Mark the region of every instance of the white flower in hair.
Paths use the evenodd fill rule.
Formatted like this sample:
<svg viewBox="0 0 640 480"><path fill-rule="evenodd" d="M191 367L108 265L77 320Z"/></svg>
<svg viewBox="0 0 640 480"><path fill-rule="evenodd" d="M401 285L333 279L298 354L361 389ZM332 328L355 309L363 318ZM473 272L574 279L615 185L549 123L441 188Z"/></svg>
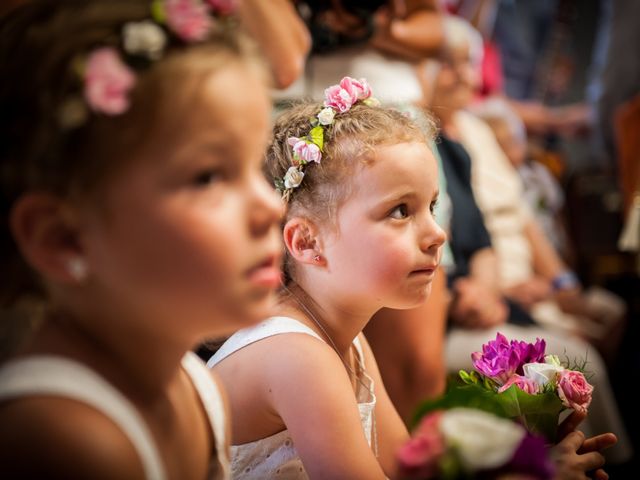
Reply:
<svg viewBox="0 0 640 480"><path fill-rule="evenodd" d="M288 189L293 188L297 188L301 183L304 177L304 172L299 170L299 167L293 166L289 168L284 177L284 186Z"/></svg>
<svg viewBox="0 0 640 480"><path fill-rule="evenodd" d="M123 47L126 52L133 55L142 55L155 61L161 57L167 42L167 38L163 30L155 23L148 20L138 22L130 22L124 25L123 32Z"/></svg>
<svg viewBox="0 0 640 480"><path fill-rule="evenodd" d="M317 116L319 123L324 126L332 124L336 113L334 109L330 107L326 107L319 112Z"/></svg>

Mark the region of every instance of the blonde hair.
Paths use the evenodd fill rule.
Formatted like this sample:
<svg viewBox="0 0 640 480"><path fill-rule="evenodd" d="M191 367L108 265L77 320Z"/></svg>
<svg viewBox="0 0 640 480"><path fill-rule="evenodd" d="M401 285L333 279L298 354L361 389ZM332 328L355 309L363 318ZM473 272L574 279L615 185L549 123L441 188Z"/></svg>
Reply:
<svg viewBox="0 0 640 480"><path fill-rule="evenodd" d="M293 191L289 199L285 222L293 216L303 215L317 222L334 227L337 210L353 191L355 186L349 179L357 165L375 161L376 147L407 142L421 142L429 144L435 136L435 124L431 118L426 116L419 124L404 113L392 108L378 107L356 104L346 113L336 115L333 124L325 130L324 147L320 164L312 163L305 168L305 176L300 186ZM323 107L318 102L299 102L278 117L274 126L272 141L267 151L265 168L270 181L283 178L293 161L292 147L286 142L289 137L304 137L309 131L311 121ZM289 258L285 258L285 274L289 276L293 266Z"/></svg>

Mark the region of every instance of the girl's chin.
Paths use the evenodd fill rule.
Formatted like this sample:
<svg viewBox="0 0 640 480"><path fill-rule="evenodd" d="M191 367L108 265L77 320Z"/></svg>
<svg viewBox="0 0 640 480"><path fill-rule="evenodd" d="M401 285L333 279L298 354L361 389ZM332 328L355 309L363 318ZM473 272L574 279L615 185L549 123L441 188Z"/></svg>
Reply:
<svg viewBox="0 0 640 480"><path fill-rule="evenodd" d="M431 292L431 284L429 284L420 288L419 290L408 292L400 298L397 299L393 304L385 305L386 307L401 310L406 310L421 307L428 299Z"/></svg>

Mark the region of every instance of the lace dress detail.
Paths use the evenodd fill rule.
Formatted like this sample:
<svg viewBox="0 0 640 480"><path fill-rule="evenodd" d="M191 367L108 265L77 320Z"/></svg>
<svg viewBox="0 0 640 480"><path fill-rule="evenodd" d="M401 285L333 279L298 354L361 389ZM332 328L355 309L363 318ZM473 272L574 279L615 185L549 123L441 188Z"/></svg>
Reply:
<svg viewBox="0 0 640 480"><path fill-rule="evenodd" d="M0 402L23 397L45 395L69 398L89 405L111 419L125 434L130 440L137 452L148 480L167 480L166 471L154 439L146 423L133 404L114 387L96 372L85 365L67 358L48 355L38 355L10 361L0 368ZM210 460L208 480L229 479L229 464L225 448L225 413L220 393L215 382L198 357L188 352L182 359L182 366L191 379L208 416L211 428L215 438L217 457Z"/></svg>
<svg viewBox="0 0 640 480"><path fill-rule="evenodd" d="M244 444L231 446L231 477L249 480L271 478L290 480L309 479L287 429L268 437ZM273 317L254 327L238 331L228 339L213 357L207 362L207 366L212 367L236 351L259 340L275 335L289 333L305 333L325 342L317 333L297 320L286 317ZM363 430L370 446L373 438L374 452L376 449L376 442L374 424L374 411L376 403L373 380L361 369L356 396ZM364 366L363 349L357 337L353 342L360 358L360 364Z"/></svg>

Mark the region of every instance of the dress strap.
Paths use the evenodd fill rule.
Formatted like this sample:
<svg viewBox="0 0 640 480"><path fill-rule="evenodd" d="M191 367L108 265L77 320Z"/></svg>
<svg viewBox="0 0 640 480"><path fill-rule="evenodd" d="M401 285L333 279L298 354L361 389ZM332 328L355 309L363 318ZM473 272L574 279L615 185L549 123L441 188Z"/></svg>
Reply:
<svg viewBox="0 0 640 480"><path fill-rule="evenodd" d="M356 336L353 342L353 346L354 345L359 356L359 361L360 365L364 370L365 365L365 361L363 348L361 343L360 340L359 336Z"/></svg>
<svg viewBox="0 0 640 480"><path fill-rule="evenodd" d="M165 480L167 476L154 439L146 423L133 404L114 387L94 371L78 362L56 356L43 355L10 361L0 369L0 402L27 396L55 396L66 397L86 404L101 412L115 423L129 438L137 452L142 463L146 478L150 480Z"/></svg>
<svg viewBox="0 0 640 480"><path fill-rule="evenodd" d="M227 449L226 433L227 431L226 418L224 404L221 393L211 371L205 365L195 354L189 352L183 357L182 364L184 369L190 377L199 395L208 417L215 439L215 445L219 464L223 474L222 478L226 479L230 478L230 466Z"/></svg>
<svg viewBox="0 0 640 480"><path fill-rule="evenodd" d="M263 339L276 335L288 333L302 333L310 335L324 342L324 340L313 330L299 321L289 317L278 316L270 318L253 327L240 330L230 337L210 359L207 363L207 367L212 367L233 353L251 344Z"/></svg>

